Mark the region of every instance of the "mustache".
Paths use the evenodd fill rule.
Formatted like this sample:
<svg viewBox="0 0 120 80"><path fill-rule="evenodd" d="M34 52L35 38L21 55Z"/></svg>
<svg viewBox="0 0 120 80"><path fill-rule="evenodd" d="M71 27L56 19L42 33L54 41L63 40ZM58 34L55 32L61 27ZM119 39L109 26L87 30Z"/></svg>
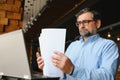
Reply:
<svg viewBox="0 0 120 80"><path fill-rule="evenodd" d="M84 30L89 31L85 28L81 28L80 31Z"/></svg>

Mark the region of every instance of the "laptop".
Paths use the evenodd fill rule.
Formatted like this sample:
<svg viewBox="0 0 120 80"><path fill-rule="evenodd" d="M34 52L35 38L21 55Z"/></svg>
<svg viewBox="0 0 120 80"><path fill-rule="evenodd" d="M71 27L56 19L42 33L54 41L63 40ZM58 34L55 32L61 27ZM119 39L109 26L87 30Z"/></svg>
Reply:
<svg viewBox="0 0 120 80"><path fill-rule="evenodd" d="M28 58L26 47L24 38L24 34L21 28L20 30L18 30L11 32L0 35L0 76L6 76L18 78L28 79L32 80L30 79L45 80L59 80L58 76L57 78L48 77L38 74L32 74L31 71L29 63Z"/></svg>

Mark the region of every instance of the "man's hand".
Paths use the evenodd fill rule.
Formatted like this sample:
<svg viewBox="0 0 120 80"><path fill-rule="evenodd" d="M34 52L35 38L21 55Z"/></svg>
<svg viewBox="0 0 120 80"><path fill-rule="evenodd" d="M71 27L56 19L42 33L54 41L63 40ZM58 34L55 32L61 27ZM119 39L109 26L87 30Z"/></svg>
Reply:
<svg viewBox="0 0 120 80"><path fill-rule="evenodd" d="M42 58L38 52L36 54L37 60L38 68L43 70L44 64L44 62Z"/></svg>
<svg viewBox="0 0 120 80"><path fill-rule="evenodd" d="M58 51L54 51L55 55L52 56L52 60L53 64L64 72L64 73L71 74L74 68L74 66L68 57L62 53Z"/></svg>

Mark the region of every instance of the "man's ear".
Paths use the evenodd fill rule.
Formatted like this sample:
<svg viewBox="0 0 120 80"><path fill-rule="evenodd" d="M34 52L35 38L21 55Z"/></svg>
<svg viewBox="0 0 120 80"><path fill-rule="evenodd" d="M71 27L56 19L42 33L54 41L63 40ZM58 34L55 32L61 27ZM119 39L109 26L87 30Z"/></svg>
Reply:
<svg viewBox="0 0 120 80"><path fill-rule="evenodd" d="M97 20L96 23L97 28L98 30L101 26L101 20Z"/></svg>

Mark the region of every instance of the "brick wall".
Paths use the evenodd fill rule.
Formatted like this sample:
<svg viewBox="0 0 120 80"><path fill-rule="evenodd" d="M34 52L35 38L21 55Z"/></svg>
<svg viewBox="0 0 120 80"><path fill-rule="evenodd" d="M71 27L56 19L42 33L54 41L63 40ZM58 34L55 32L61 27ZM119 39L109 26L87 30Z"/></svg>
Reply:
<svg viewBox="0 0 120 80"><path fill-rule="evenodd" d="M23 0L0 0L0 34L12 31L17 30L21 28L22 28L23 24L22 17L22 12L23 8L21 7L22 1Z"/></svg>

